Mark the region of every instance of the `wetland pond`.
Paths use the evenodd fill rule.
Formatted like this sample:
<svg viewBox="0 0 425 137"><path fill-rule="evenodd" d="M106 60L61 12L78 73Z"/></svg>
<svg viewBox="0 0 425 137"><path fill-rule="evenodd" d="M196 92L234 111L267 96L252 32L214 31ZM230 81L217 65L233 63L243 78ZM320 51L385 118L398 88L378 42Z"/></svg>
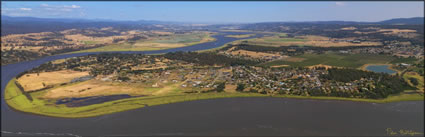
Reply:
<svg viewBox="0 0 425 137"><path fill-rule="evenodd" d="M389 69L389 65L369 65L366 67L366 71L367 70L375 72L382 73L392 74L396 73L396 71Z"/></svg>

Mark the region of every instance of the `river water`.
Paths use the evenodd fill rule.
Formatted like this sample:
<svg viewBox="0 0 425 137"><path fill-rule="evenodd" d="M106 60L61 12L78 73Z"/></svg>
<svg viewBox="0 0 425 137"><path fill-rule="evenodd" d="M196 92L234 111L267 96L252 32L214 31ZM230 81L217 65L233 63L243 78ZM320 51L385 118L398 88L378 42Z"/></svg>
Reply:
<svg viewBox="0 0 425 137"><path fill-rule="evenodd" d="M424 133L424 122L424 101L411 101L380 104L361 102L293 99L283 98L258 97L252 98L233 98L202 100L177 103L148 107L96 117L72 119L41 116L15 111L8 107L3 98L4 89L9 80L18 74L48 61L97 53L78 53L45 57L40 59L1 66L1 88L2 92L1 103L1 127L2 135L37 135L41 136L56 135L76 136L129 135L235 135L272 135L289 136L330 135L343 136L378 135L378 136L387 135L387 127L397 131L401 129ZM222 32L222 34L214 36L217 41L179 48L155 51L135 52L119 52L123 53L140 53L149 54L179 51L194 51L214 48L238 39L223 36L230 34L245 34L240 32Z"/></svg>

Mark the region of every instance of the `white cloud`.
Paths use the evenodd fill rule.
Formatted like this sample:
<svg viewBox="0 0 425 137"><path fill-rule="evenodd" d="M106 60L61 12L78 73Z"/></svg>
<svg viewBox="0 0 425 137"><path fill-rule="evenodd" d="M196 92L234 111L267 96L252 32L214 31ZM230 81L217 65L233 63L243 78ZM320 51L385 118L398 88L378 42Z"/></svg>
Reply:
<svg viewBox="0 0 425 137"><path fill-rule="evenodd" d="M343 2L335 2L335 5L340 6L344 6L347 5Z"/></svg>
<svg viewBox="0 0 425 137"><path fill-rule="evenodd" d="M79 9L82 7L78 5L55 5L41 4L40 7L45 10L52 11L61 12L59 11L66 12L70 12L74 10L75 9Z"/></svg>
<svg viewBox="0 0 425 137"><path fill-rule="evenodd" d="M71 6L67 5L62 6L65 8L68 8L73 9L82 8L80 6L76 5L69 5Z"/></svg>
<svg viewBox="0 0 425 137"><path fill-rule="evenodd" d="M27 11L31 11L33 9L29 8L19 8L20 10Z"/></svg>
<svg viewBox="0 0 425 137"><path fill-rule="evenodd" d="M70 7L75 8L79 8L81 7L77 5L73 5Z"/></svg>

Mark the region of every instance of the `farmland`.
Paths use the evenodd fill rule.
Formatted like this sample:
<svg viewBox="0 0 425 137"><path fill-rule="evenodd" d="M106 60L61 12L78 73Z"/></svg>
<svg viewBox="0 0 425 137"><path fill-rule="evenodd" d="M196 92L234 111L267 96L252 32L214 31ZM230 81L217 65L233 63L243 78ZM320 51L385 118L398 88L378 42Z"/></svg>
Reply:
<svg viewBox="0 0 425 137"><path fill-rule="evenodd" d="M246 34L242 35L228 35L225 37L239 38L245 38L250 37L256 35L254 34Z"/></svg>
<svg viewBox="0 0 425 137"><path fill-rule="evenodd" d="M85 50L76 51L71 53L95 52L121 51L142 51L159 50L173 48L188 46L197 44L202 43L214 41L215 39L210 36L214 34L213 33L203 32L194 32L196 33L182 34L174 34L169 36L154 38L146 40L138 40L136 41L119 43L107 45L102 47Z"/></svg>
<svg viewBox="0 0 425 137"><path fill-rule="evenodd" d="M265 46L272 46L276 47L281 46L291 46L295 45L300 46L305 46L326 47L336 47L357 46L373 46L382 45L382 43L374 41L358 41L357 42L355 38L350 38L338 39L321 36L312 35L289 37L286 34L278 33L273 36L266 36L264 37L245 40L244 44L249 44Z"/></svg>
<svg viewBox="0 0 425 137"><path fill-rule="evenodd" d="M23 87L26 91L36 90L41 89L45 87L69 82L70 81L75 78L76 78L89 75L89 73L87 72L81 72L69 70L63 70L61 71L52 72L34 73L26 74L26 75L22 77L17 80Z"/></svg>
<svg viewBox="0 0 425 137"><path fill-rule="evenodd" d="M341 67L358 68L366 64L386 64L395 59L394 57L384 55L368 54L347 54L331 53L328 53L324 54L306 54L290 57L286 59L273 61L262 64L264 66L287 65L288 65L296 67L301 67L317 65L321 64L326 65ZM290 58L297 58L297 60L293 60Z"/></svg>

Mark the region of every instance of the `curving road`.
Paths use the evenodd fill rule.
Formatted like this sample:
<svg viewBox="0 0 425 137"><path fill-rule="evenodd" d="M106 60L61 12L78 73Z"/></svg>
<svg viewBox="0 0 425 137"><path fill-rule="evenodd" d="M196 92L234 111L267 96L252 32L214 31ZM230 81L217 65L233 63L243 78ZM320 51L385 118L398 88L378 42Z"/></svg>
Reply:
<svg viewBox="0 0 425 137"><path fill-rule="evenodd" d="M59 135L69 136L108 135L222 135L277 135L290 136L299 135L303 136L316 135L356 136L365 135L374 135L378 136L387 135L387 128L397 131L401 129L424 133L424 101L417 101L401 102L381 104L345 101L305 100L281 98L235 98L202 100L178 103L149 107L90 118L69 119L40 116L15 111L9 108L3 99L4 89L9 80L18 74L48 61L97 53L78 53L76 54L60 55L45 57L40 59L1 66L1 89L2 93L1 102L1 127L2 135L36 135L40 136ZM222 34L214 36L217 40L213 42L204 43L186 47L154 51L134 52L119 52L123 53L139 53L150 54L180 51L194 51L215 48L227 43L239 39L224 37L230 34L245 34L240 32L221 32ZM255 35L258 37L263 35Z"/></svg>

